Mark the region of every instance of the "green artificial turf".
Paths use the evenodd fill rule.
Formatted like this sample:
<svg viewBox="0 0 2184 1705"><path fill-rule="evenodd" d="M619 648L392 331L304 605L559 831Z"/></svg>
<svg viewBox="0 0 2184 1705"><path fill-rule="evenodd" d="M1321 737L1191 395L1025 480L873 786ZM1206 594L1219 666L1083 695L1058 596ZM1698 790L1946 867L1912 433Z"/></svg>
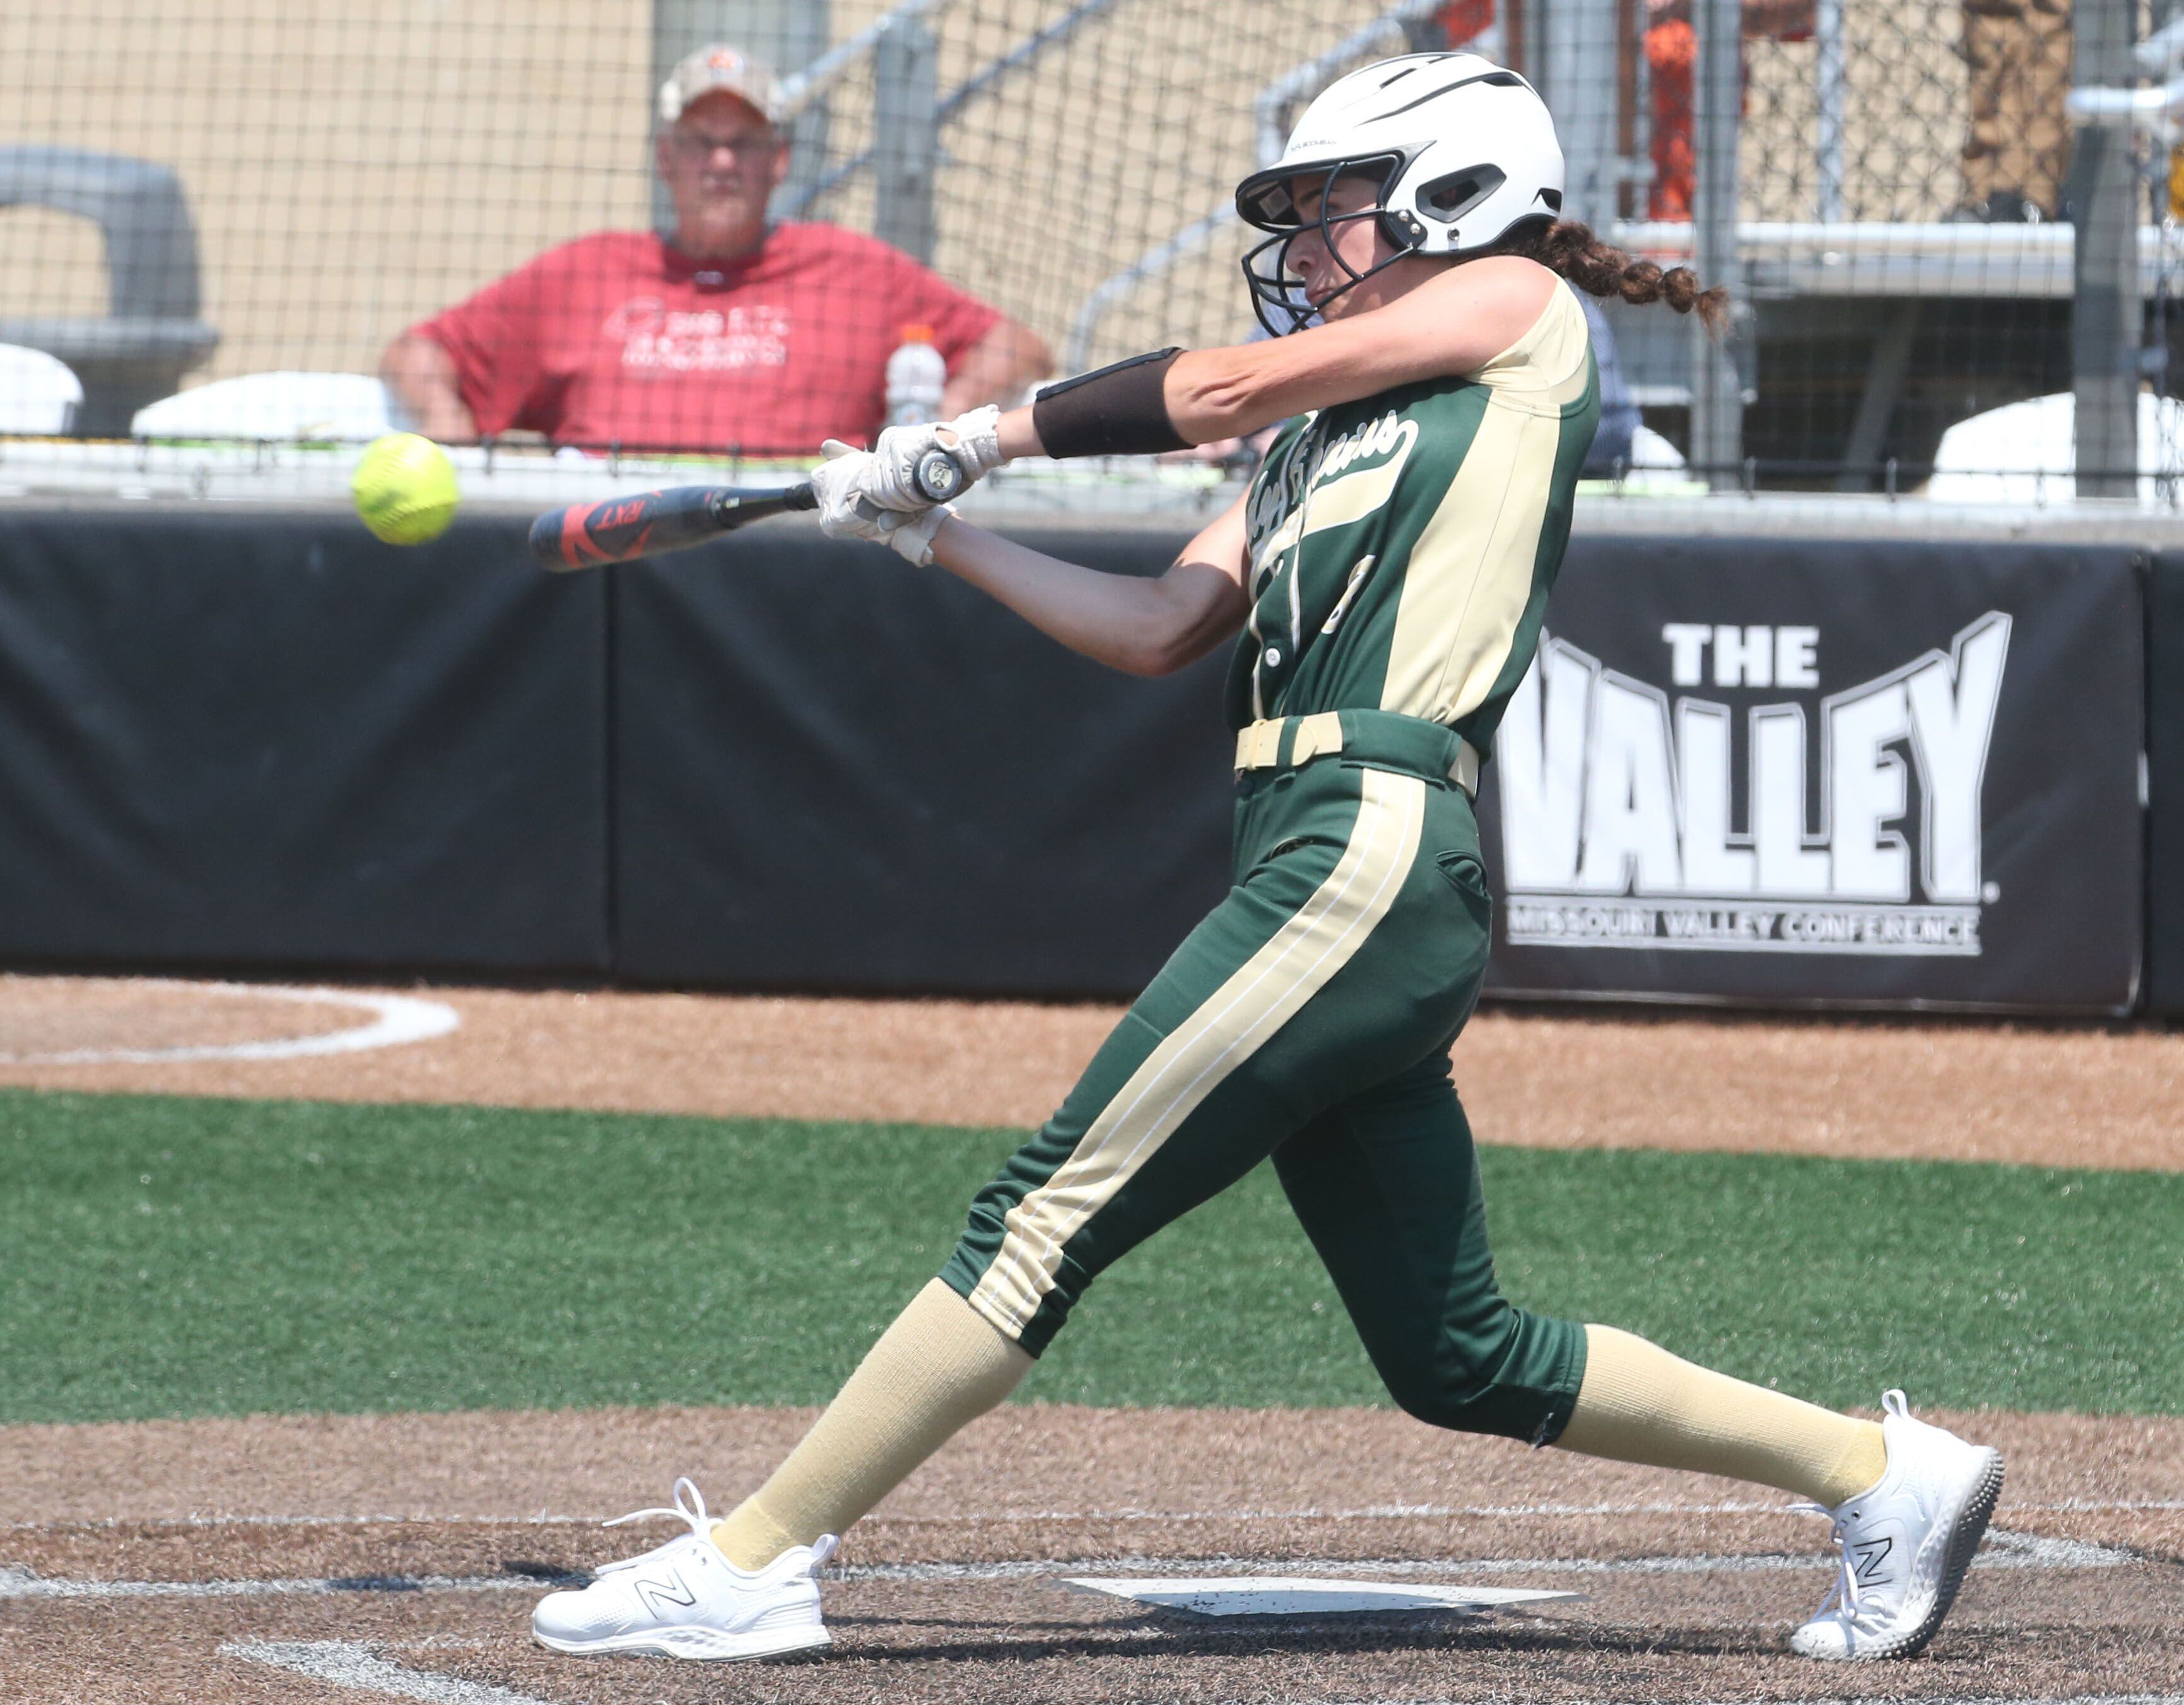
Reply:
<svg viewBox="0 0 2184 1705"><path fill-rule="evenodd" d="M0 1092L0 1421L58 1421L199 1413L697 1402L810 1403L825 1398L888 1318L944 1258L968 1195L1015 1142L1015 1133L914 1127ZM1836 1405L1873 1404L1886 1383L1928 1404L2184 1412L2184 1176L1734 1156L1486 1150L1483 1159L1504 1289L1529 1307L1628 1326L1698 1360ZM1265 1171L1136 1253L1099 1284L1024 1390L1027 1397L1120 1404L1318 1405L1384 1401L1312 1254Z"/></svg>

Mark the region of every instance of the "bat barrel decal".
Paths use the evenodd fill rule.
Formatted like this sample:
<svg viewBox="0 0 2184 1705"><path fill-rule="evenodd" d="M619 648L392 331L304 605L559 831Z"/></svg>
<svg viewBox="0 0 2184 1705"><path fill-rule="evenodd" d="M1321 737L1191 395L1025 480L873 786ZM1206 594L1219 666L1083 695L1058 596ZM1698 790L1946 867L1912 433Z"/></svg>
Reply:
<svg viewBox="0 0 2184 1705"><path fill-rule="evenodd" d="M786 488L678 488L570 506L539 515L530 530L529 546L532 556L552 570L567 571L649 556L701 544L739 527L777 514L816 508L816 496L808 483Z"/></svg>

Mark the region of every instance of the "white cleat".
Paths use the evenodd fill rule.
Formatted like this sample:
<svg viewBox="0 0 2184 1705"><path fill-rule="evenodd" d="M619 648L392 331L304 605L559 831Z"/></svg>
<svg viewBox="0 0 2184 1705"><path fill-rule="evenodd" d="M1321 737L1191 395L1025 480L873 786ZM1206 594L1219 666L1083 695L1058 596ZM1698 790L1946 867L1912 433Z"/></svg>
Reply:
<svg viewBox="0 0 2184 1705"><path fill-rule="evenodd" d="M747 1574L730 1563L709 1536L711 1523L703 1497L688 1478L677 1479L672 1507L636 1512L606 1526L655 1515L679 1518L691 1531L638 1557L603 1565L588 1586L552 1594L539 1602L532 1619L534 1639L554 1652L586 1655L646 1652L691 1660L740 1660L777 1656L827 1645L831 1639L822 1621L816 1573L837 1546L834 1537L824 1536L812 1546L794 1546L758 1572Z"/></svg>
<svg viewBox="0 0 2184 1705"><path fill-rule="evenodd" d="M1816 1504L1801 1507L1831 1517L1842 1563L1837 1585L1817 1613L1791 1638L1792 1649L1804 1657L1826 1661L1867 1661L1913 1657L1924 1647L1945 1619L1984 1534L2003 1485L2003 1467L2000 1455L1909 1416L1903 1391L1892 1390L1883 1396L1887 1469L1875 1488L1831 1511Z"/></svg>

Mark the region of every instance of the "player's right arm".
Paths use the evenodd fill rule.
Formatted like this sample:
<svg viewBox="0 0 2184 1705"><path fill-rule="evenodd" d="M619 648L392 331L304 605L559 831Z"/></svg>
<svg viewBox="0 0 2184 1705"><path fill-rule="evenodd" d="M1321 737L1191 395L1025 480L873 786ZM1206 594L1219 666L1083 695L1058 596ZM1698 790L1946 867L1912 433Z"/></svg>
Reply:
<svg viewBox="0 0 2184 1705"><path fill-rule="evenodd" d="M1519 342L1539 321L1562 281L1544 266L1521 256L1495 256L1447 269L1390 303L1281 337L1234 347L1187 352L1175 360L1163 378L1163 402L1177 433L1193 444L1252 432L1292 415L1353 402L1402 385L1476 373Z"/></svg>
<svg viewBox="0 0 2184 1705"><path fill-rule="evenodd" d="M872 493L879 506L912 512L922 506L911 480L915 465L936 444L950 449L972 480L1016 458L1160 454L1251 435L1291 416L1346 404L1420 381L1475 374L1518 343L1540 320L1562 281L1529 259L1508 254L1447 268L1384 304L1282 337L1227 348L1152 353L1045 388L1031 405L1008 410L982 409L947 421L889 428L873 447L882 471Z"/></svg>
<svg viewBox="0 0 2184 1705"><path fill-rule="evenodd" d="M1144 357L1043 393L1035 404L1002 414L994 426L997 461L1040 454L1123 454L1201 444L1251 434L1293 415L1361 399L1405 384L1475 373L1518 342L1538 321L1562 282L1543 265L1518 256L1497 256L1448 269L1384 305L1281 337L1240 345ZM1084 443L1085 422L1097 415L1115 442L1089 449Z"/></svg>
<svg viewBox="0 0 2184 1705"><path fill-rule="evenodd" d="M1178 670L1235 634L1246 617L1245 501L1240 499L1199 533L1161 576L1148 577L1101 572L1034 551L955 517L943 522L931 539L933 560L1001 602L1063 645L1126 673L1156 677Z"/></svg>

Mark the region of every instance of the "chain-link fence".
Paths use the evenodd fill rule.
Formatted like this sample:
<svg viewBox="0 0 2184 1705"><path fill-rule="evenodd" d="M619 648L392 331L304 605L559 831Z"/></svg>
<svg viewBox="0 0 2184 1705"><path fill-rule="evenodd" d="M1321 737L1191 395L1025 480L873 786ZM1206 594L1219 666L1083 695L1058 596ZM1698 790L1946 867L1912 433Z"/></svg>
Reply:
<svg viewBox="0 0 2184 1705"><path fill-rule="evenodd" d="M1695 263L1736 296L1732 337L1710 344L1678 315L1609 304L1613 373L1644 423L1606 460L1612 478L1980 496L2065 495L2081 464L2088 491L2170 490L2166 349L2175 289L2164 109L2081 128L2064 111L2073 81L2122 90L2175 74L2140 0L359 0L337 8L256 0L17 0L0 21L0 432L198 440L348 440L410 421L443 437L793 459L873 430L891 411L1014 397L1036 380L1169 343L1206 345L1252 335L1232 192L1326 82L1376 56L1452 47L1485 53L1533 76L1555 109L1571 166L1568 210L1637 254Z"/></svg>

